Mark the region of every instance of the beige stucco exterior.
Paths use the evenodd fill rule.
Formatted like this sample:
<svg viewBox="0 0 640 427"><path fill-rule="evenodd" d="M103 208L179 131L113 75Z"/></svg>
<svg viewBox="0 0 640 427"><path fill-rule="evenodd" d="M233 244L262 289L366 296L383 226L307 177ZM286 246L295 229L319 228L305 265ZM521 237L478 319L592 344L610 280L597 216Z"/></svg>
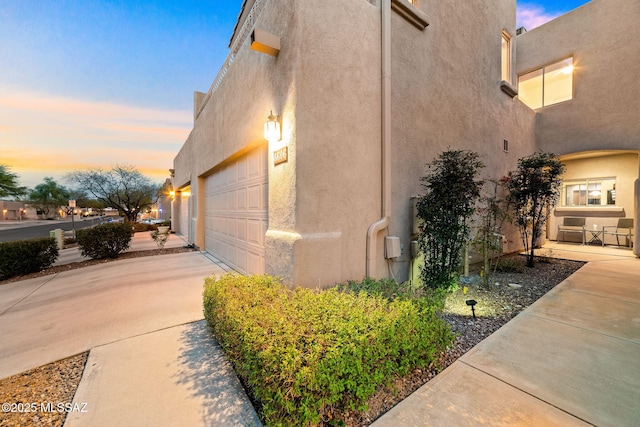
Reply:
<svg viewBox="0 0 640 427"><path fill-rule="evenodd" d="M561 206L554 212L548 225L548 237L556 240L557 226L565 216L578 216L587 218L587 226L600 225L616 225L618 217L634 218L636 224L640 223L640 213L636 207L640 194L633 188L640 175L640 97L638 91L640 76L640 2L619 0L592 0L581 7L546 24L518 37L516 61L519 74L571 56L574 62L574 96L572 100L537 109L536 141L540 150L558 154L567 166L565 180L612 177L616 179L618 197L615 207L598 207L571 208ZM640 254L638 235L636 231L635 254Z"/></svg>
<svg viewBox="0 0 640 427"><path fill-rule="evenodd" d="M196 93L194 100L194 128L174 161L176 194L172 216L174 229L205 250L206 204L205 183L221 169L260 147L268 147L268 227L264 235L264 270L291 283L308 286L327 286L342 280L364 278L368 265L375 266L370 275L407 280L411 267L412 211L410 198L423 193L419 178L425 174L425 165L447 148L480 152L485 180L498 179L516 167L517 159L542 148L566 155L586 151L615 150L628 166L621 181L633 181L633 155L637 165L638 121L629 120L633 112L615 113L615 120L623 123L623 129L610 125L602 130L603 137L581 141L580 115L570 109L582 94L597 94L586 90L604 77L587 80L587 59L578 60L580 42L552 45L559 56L576 54L575 100L535 112L501 88L501 33L513 35L515 65L509 83L516 86L518 72L558 58L549 48L540 49L535 37L549 37L542 28L515 38L515 0L420 2L414 7L401 0L392 0L395 9L390 12L391 45L385 54L381 5L389 6L389 0L322 1L260 0L245 2L231 42L233 61L224 67L224 78L216 81L208 94ZM252 27L280 39L277 56L250 49ZM282 118L282 141L265 142L262 126L271 111ZM403 254L392 260L385 260L384 236L399 236ZM367 262L367 233L371 225L388 214L388 222L372 236L371 263ZM603 105L604 113L586 99L576 105L598 118L614 107L608 103ZM637 214L637 192L623 197L625 213ZM596 9L605 16L588 19L585 23L603 25L615 15L603 6ZM288 161L274 166L274 150L288 148ZM383 144L390 144L389 175L383 175ZM512 228L505 251L515 251L521 246ZM576 175L589 165L578 159L571 162L569 172ZM557 108L573 124L564 128L555 118ZM383 181L388 184L389 213L383 210ZM385 117L390 121L390 138L382 138ZM390 58L390 74L383 76L384 57ZM620 102L637 107L638 100L626 96ZM383 96L384 80L390 82L390 96ZM584 19L571 17L570 25L584 25ZM640 16L635 10L626 10L628 15ZM594 54L585 47L585 58ZM400 4L406 12L397 13ZM587 115L589 127L594 119ZM627 54L635 47L625 47Z"/></svg>

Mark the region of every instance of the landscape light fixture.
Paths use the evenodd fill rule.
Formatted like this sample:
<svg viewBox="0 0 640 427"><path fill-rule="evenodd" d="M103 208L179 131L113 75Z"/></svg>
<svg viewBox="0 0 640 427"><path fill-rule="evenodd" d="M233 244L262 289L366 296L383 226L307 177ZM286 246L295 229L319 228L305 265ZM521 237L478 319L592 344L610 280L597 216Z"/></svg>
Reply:
<svg viewBox="0 0 640 427"><path fill-rule="evenodd" d="M478 303L474 300L472 299L470 300L466 300L466 305L471 307L472 311L473 318L476 319L475 311L474 306Z"/></svg>
<svg viewBox="0 0 640 427"><path fill-rule="evenodd" d="M270 111L270 115L268 116L267 120L264 124L264 137L268 142L282 141L282 135L281 116L274 116L272 111Z"/></svg>

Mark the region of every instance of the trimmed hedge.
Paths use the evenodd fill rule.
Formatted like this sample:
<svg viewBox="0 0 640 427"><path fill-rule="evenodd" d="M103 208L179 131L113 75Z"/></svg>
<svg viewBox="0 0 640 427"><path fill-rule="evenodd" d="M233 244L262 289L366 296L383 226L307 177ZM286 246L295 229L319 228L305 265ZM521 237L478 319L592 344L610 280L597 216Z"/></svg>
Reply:
<svg viewBox="0 0 640 427"><path fill-rule="evenodd" d="M117 258L120 253L128 249L133 233L131 223L107 223L96 226L92 228L78 230L76 233L76 239L82 255L93 259L110 258Z"/></svg>
<svg viewBox="0 0 640 427"><path fill-rule="evenodd" d="M316 291L300 288L291 291L271 276L246 277L233 274L227 274L219 278L211 277L205 279L204 302L205 317L240 377L244 379L261 405L263 419L269 425L307 425L335 419L335 414L344 409L365 410L367 401L380 385L388 384L396 375L405 375L413 369L427 366L454 340L451 330L437 315L434 307L423 299L390 301L379 295L346 293L335 289Z"/></svg>
<svg viewBox="0 0 640 427"><path fill-rule="evenodd" d="M156 224L152 224L142 223L137 222L132 224L132 228L134 232L134 233L139 232L153 231L157 230L158 226Z"/></svg>
<svg viewBox="0 0 640 427"><path fill-rule="evenodd" d="M58 257L59 252L56 240L53 238L44 238L40 239L35 239L0 243L0 280L7 279L16 276L40 271L52 265Z"/></svg>

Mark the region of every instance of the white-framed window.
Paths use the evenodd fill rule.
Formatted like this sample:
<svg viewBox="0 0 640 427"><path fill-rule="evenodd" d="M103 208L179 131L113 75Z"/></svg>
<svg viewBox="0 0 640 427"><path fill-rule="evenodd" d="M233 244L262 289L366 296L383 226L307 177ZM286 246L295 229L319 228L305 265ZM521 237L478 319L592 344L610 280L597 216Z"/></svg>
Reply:
<svg viewBox="0 0 640 427"><path fill-rule="evenodd" d="M573 99L573 58L571 57L561 61L548 65L524 74L520 75L518 79L518 91L519 99L531 108L535 109L551 105Z"/></svg>
<svg viewBox="0 0 640 427"><path fill-rule="evenodd" d="M572 207L573 206L611 206L615 205L616 195L616 178L588 178L590 179L572 180L563 181L562 192L562 206Z"/></svg>
<svg viewBox="0 0 640 427"><path fill-rule="evenodd" d="M512 39L509 33L505 31L502 32L501 57L501 80L511 83L512 57Z"/></svg>

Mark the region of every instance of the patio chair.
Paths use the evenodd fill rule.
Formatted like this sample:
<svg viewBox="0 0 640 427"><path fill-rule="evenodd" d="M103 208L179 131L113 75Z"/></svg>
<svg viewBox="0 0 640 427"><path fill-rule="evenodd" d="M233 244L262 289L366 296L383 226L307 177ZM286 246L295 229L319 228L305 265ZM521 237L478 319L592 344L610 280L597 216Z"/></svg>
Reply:
<svg viewBox="0 0 640 427"><path fill-rule="evenodd" d="M624 246L632 247L633 243L632 238L633 235L634 221L632 218L619 218L617 226L603 226L603 234L602 243L604 247L604 240L607 235L611 235L616 237L617 245L621 247L619 239L621 237L626 237L627 241Z"/></svg>
<svg viewBox="0 0 640 427"><path fill-rule="evenodd" d="M580 234L582 239L582 244L585 244L585 239L586 235L585 230L585 226L586 218L582 217L565 217L562 225L558 225L558 231L557 240L560 241L560 233L563 233L561 237L565 238L567 233Z"/></svg>

